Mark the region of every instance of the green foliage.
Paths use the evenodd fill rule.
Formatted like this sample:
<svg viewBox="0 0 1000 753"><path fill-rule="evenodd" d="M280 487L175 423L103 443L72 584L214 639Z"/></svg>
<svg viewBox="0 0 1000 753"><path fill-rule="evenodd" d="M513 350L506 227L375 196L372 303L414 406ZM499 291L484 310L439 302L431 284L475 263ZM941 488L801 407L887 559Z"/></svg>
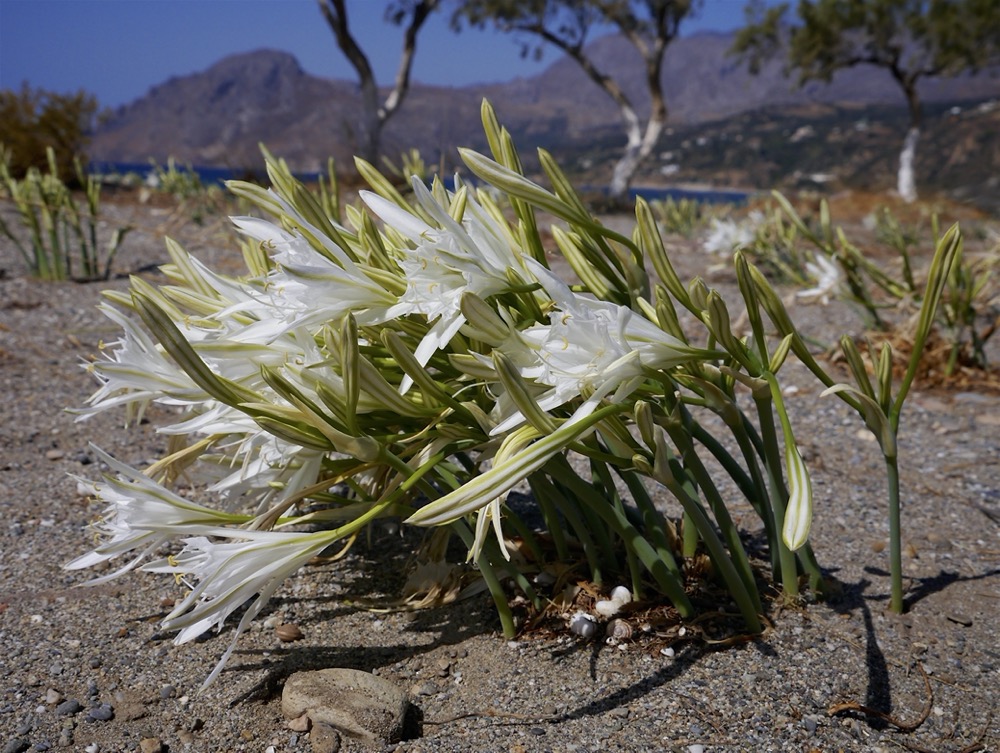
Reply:
<svg viewBox="0 0 1000 753"><path fill-rule="evenodd" d="M870 65L887 70L906 98L910 121L900 158L898 192L909 202L917 198L912 165L923 117L923 108L917 86L920 79L932 76L951 76L980 69L1000 58L1000 4L990 0L798 0L796 24L784 27L787 3L768 9L757 1L748 6L748 25L738 33L730 52L749 61L751 71L757 72L763 62L784 49L787 70L798 72L800 85L812 80L829 81L837 71L859 65Z"/></svg>
<svg viewBox="0 0 1000 753"><path fill-rule="evenodd" d="M922 76L946 76L979 69L996 61L1000 48L1000 5L990 0L801 0L796 7L796 23L785 26L789 3L769 7L753 2L748 7L748 25L738 32L732 51L748 59L755 70L785 44L789 69L798 71L802 82L815 79L827 81L840 69L860 64L872 64L889 70L900 83L912 84Z"/></svg>
<svg viewBox="0 0 1000 753"><path fill-rule="evenodd" d="M389 157L383 157L383 163L389 174L405 183L412 177L416 177L425 182L429 180L431 173L418 149L412 148L401 153L399 167Z"/></svg>
<svg viewBox="0 0 1000 753"><path fill-rule="evenodd" d="M736 245L773 280L800 285L810 281L812 274L808 268L810 256L801 240L799 230L794 222L790 222L779 207L769 202L761 209L751 211L745 221L742 235L746 238ZM717 232L725 221L713 220L713 227Z"/></svg>
<svg viewBox="0 0 1000 753"><path fill-rule="evenodd" d="M972 259L962 259L952 269L945 286L939 317L939 322L946 332L946 338L950 345L950 353L945 368L945 375L950 376L959 364L985 369L989 366L985 348L987 343L996 333L1000 324L1000 298L993 283L995 270L1000 266L1000 249L992 249L980 257Z"/></svg>
<svg viewBox="0 0 1000 753"><path fill-rule="evenodd" d="M83 91L73 94L62 94L32 88L26 84L18 91L6 89L0 91L0 142L6 145L11 152L7 168L12 176L19 179L25 176L30 167L43 171L51 166L46 151L53 150L56 176L62 180L76 179L74 159L86 160L84 155L98 109L96 97Z"/></svg>
<svg viewBox="0 0 1000 753"><path fill-rule="evenodd" d="M178 166L177 161L171 155L164 166L151 160L152 172L147 180L147 185L152 186L154 190L171 197L178 202L178 212L187 215L197 224L203 224L207 216L218 214L223 210L224 198L222 190L218 185L205 185L192 165Z"/></svg>
<svg viewBox="0 0 1000 753"><path fill-rule="evenodd" d="M80 207L68 187L60 178L54 149L47 149L48 171L43 174L37 167L29 167L24 178L19 180L13 176L9 163L11 151L0 147L0 182L6 194L13 200L29 239L28 244L0 217L0 232L11 240L18 249L33 275L43 280L63 280L73 278L87 280L108 278L114 256L130 227L116 228L102 252L98 240L98 227L100 223L100 182L95 176L85 174L79 159L74 164L76 179L84 190L84 210Z"/></svg>
<svg viewBox="0 0 1000 753"><path fill-rule="evenodd" d="M903 225L886 207L875 213L875 237L897 253L898 268L873 259L847 237L843 229L833 226L825 199L821 203L818 227L813 227L796 211L785 197L775 192L775 197L788 221L802 239L812 245L816 252L839 266L847 289L847 298L863 310L868 325L884 332L902 331L911 326L905 314L925 306L923 283L917 278L913 262L913 253L922 237L931 236L936 247L942 243L937 216L931 216L930 229ZM966 259L961 252L957 253L942 284L939 305L934 306L936 331L949 345L950 355L945 366L945 377L950 376L958 364L982 368L988 367L985 345L996 331L1000 309L992 301L994 294L990 286L994 269L1000 264L1000 254L995 249L976 259ZM886 310L896 315L892 318L885 317Z"/></svg>
<svg viewBox="0 0 1000 753"><path fill-rule="evenodd" d="M680 235L686 238L691 238L699 227L707 221L708 215L704 203L685 198L676 200L670 196L665 199L651 201L650 205L657 217L660 224L666 232Z"/></svg>

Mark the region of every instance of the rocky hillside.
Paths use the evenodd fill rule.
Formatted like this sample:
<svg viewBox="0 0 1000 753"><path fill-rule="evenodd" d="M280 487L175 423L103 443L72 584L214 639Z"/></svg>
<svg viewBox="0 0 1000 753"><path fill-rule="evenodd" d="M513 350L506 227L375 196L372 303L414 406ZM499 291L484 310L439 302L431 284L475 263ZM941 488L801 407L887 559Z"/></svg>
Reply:
<svg viewBox="0 0 1000 753"><path fill-rule="evenodd" d="M755 77L726 54L732 36L707 33L677 40L667 53L664 75L672 128L659 147L662 158L645 169L644 182L684 179L758 187L802 173L827 173L837 167L837 180L885 182L901 138L902 96L886 73L866 67L843 71L829 85L811 84L800 90L774 62ZM270 50L260 50L225 58L203 72L166 81L135 102L118 110L96 134L91 152L96 161L139 162L171 156L191 164L246 170L260 166L258 143L263 143L300 171L320 171L331 154L344 166L356 151L358 97L355 83L317 78L303 71L292 54ZM489 97L529 163L537 145L558 152L599 183L624 141L618 111L609 98L583 75L572 61L561 58L540 75L500 84L455 88L414 85L406 102L384 132L384 153L392 157L411 147L419 148L426 161L452 169L456 146L484 147L479 118L480 100ZM921 92L931 111L939 112L1000 96L1000 75L926 81ZM635 52L621 37L598 38L589 49L602 69L626 82L624 88L642 110L646 105ZM955 174L983 170L982 152L964 148L982 138L972 131L978 121L963 121L966 135L949 147L947 129L926 142L941 145L919 155L922 160L938 158L943 149L948 170ZM859 139L854 137L870 118L882 124ZM938 163L923 172L938 180ZM877 164L877 175L854 174ZM710 141L718 148L698 149ZM685 152L684 140L696 145ZM850 153L860 142L865 149Z"/></svg>

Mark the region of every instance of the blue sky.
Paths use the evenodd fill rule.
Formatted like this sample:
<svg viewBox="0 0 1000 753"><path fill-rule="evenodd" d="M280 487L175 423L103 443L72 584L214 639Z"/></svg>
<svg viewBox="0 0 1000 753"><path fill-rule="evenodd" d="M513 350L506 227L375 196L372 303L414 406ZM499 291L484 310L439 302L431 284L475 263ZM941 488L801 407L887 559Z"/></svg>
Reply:
<svg viewBox="0 0 1000 753"><path fill-rule="evenodd" d="M36 87L70 93L82 88L97 95L100 105L115 107L143 96L149 88L173 76L199 72L226 55L267 47L293 53L307 72L321 77L354 79L353 71L338 49L314 0L0 0L0 88L18 88L24 80ZM520 59L518 44L509 36L480 31L451 32L443 13L430 18L418 42L413 79L427 84L456 85L507 80L539 72L558 58L555 51L547 51L541 62ZM347 0L353 29L370 59L380 83L389 83L394 77L401 37L399 29L383 22L384 0ZM729 30L742 25L744 0L706 0L701 15L681 28L684 35L702 29Z"/></svg>

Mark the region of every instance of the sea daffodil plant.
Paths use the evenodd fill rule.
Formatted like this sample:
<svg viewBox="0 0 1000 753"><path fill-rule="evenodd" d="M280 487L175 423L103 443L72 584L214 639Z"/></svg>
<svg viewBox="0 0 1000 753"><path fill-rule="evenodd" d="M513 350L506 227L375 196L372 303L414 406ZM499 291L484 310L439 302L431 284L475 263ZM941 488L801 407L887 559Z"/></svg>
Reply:
<svg viewBox="0 0 1000 753"><path fill-rule="evenodd" d="M413 181L409 201L367 163L357 165L371 186L342 221L268 155L271 190L234 182L228 187L271 217L233 219L244 236L248 275L238 278L217 275L171 243L170 284L156 287L136 277L128 294L109 293L105 311L125 332L89 369L101 383L81 416L123 406L135 414L153 402L181 411L179 422L158 428L172 437L172 452L143 473L108 459L109 478L94 489L107 505L94 552L69 564L77 568L129 555L126 566L182 577L192 588L164 622L185 642L224 622L239 605L254 599L235 631L234 641L279 585L327 546L348 541L378 517L397 516L416 526L446 526L462 539L495 601L506 635L516 632L504 583L513 583L538 610L544 603L529 575L555 559L573 565L599 587L625 577L635 598L666 598L682 620L696 616L683 558L704 552L752 632L761 631L762 601L754 571L720 486L730 479L760 517L767 535L774 576L789 599L797 597L803 573L818 587L821 577L807 539L813 506L808 472L796 444L777 376L789 352L802 346L793 331L776 343L765 332L762 318L772 291L740 254L736 267L751 332L736 333L727 303L698 279L683 285L668 258L648 204L638 202L634 235L617 234L592 217L551 157L539 154L551 191L525 177L509 136L486 103L482 113L493 158L465 149L462 159L482 184ZM539 532L504 503L522 483L530 490L545 523ZM539 232L539 209L556 218L551 230L562 259L559 275ZM181 499L168 488L182 474L202 480L199 504ZM674 497L684 518L683 546L669 523L661 489ZM177 548L166 560L141 561L164 542ZM709 416L720 417L732 441L706 428ZM737 392L751 394L754 410L746 414ZM677 309L691 313L685 329Z"/></svg>

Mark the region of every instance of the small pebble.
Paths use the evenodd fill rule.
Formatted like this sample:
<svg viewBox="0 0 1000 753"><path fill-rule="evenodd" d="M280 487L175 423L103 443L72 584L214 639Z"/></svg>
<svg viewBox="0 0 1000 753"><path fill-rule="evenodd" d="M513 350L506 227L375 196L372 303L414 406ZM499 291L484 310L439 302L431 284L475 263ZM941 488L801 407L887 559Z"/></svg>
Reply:
<svg viewBox="0 0 1000 753"><path fill-rule="evenodd" d="M176 688L172 685L168 684L161 687L159 694L161 699L165 700L171 698L176 697L177 693Z"/></svg>
<svg viewBox="0 0 1000 753"><path fill-rule="evenodd" d="M571 618L569 624L570 631L586 639L592 638L596 635L598 627L595 619L589 614L582 612L577 612Z"/></svg>
<svg viewBox="0 0 1000 753"><path fill-rule="evenodd" d="M13 739L6 743L2 750L2 753L22 753L28 750L31 744L29 740L23 739Z"/></svg>
<svg viewBox="0 0 1000 753"><path fill-rule="evenodd" d="M83 706L75 699L70 699L60 703L56 708L56 714L62 716L67 716L74 715L83 710Z"/></svg>
<svg viewBox="0 0 1000 753"><path fill-rule="evenodd" d="M88 712L88 719L94 721L110 721L114 716L113 707L109 704L105 703L90 709Z"/></svg>
<svg viewBox="0 0 1000 753"><path fill-rule="evenodd" d="M141 753L163 753L163 744L159 738L144 738L140 741L139 745Z"/></svg>
<svg viewBox="0 0 1000 753"><path fill-rule="evenodd" d="M413 695L426 697L436 695L439 689L433 682L428 681L415 686L412 690Z"/></svg>
<svg viewBox="0 0 1000 753"><path fill-rule="evenodd" d="M311 720L307 713L303 713L302 715L288 721L287 725L289 729L295 732L308 732L311 727Z"/></svg>
<svg viewBox="0 0 1000 753"><path fill-rule="evenodd" d="M283 642L291 642L302 639L304 635L300 628L296 625L292 623L289 623L278 626L275 630L277 637Z"/></svg>
<svg viewBox="0 0 1000 753"><path fill-rule="evenodd" d="M45 455L46 458L53 461L58 460L64 457L65 454L62 450L54 449L46 452Z"/></svg>
<svg viewBox="0 0 1000 753"><path fill-rule="evenodd" d="M57 704L63 700L64 696L58 691L52 688L50 688L46 691L45 700L46 703L52 705Z"/></svg>
<svg viewBox="0 0 1000 753"><path fill-rule="evenodd" d="M341 740L338 732L333 726L321 723L314 726L309 738L311 743L312 753L338 753L341 746Z"/></svg>
<svg viewBox="0 0 1000 753"><path fill-rule="evenodd" d="M99 753L101 747L96 743L92 743L87 745L85 749L85 753Z"/></svg>

